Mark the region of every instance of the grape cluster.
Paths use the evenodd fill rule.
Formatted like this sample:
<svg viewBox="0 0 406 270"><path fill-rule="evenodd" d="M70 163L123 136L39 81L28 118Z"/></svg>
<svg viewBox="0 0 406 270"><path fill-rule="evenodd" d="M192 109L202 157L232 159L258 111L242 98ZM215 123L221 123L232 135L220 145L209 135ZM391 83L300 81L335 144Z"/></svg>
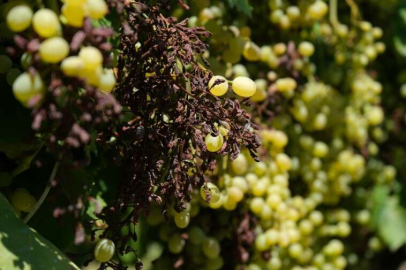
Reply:
<svg viewBox="0 0 406 270"><path fill-rule="evenodd" d="M261 138L260 162L254 162L247 151L242 151L233 162L222 158L214 170L206 173L207 182L194 194L183 213L169 209L169 221L165 223L158 206L154 206L147 220L149 226L160 228L159 240L164 248L162 257L151 264L151 269L169 269L181 267L187 269L270 269L321 270L356 269L360 265L368 265L368 259L383 248L382 240L368 227L372 219L370 195L376 184L392 185L396 177L396 169L378 159L380 144L388 138L383 124L386 115L380 104L383 87L368 70L370 65L386 48L380 40L383 31L358 17L350 26L339 22L334 13L334 0L331 11L325 1L300 1L296 6L286 1L270 1L269 19L281 30L303 29L299 38L287 41L283 39L270 44L257 45L249 27L227 26L225 8L222 4L209 5L209 1L197 1L196 6L200 16L190 18L189 25L203 25L213 32L211 55L204 55L219 75L213 77L208 86L213 95L221 96L228 92L228 80L235 82L240 78L258 74L253 95L236 94L248 98L256 104L252 113L261 126L258 132ZM218 151L224 142L222 137L227 135L227 127L217 124L218 136L207 135L206 142L209 151ZM329 47L333 64L324 70L317 70L317 52L324 46ZM217 232L201 220L218 221L218 231L222 231L222 222L230 224L227 233ZM238 225L238 216L244 213L250 216L243 231ZM213 238L213 254L208 253L203 243ZM233 262L228 262L229 248L236 250ZM359 248L351 242L367 242L369 247ZM275 107L274 99L280 100Z"/></svg>

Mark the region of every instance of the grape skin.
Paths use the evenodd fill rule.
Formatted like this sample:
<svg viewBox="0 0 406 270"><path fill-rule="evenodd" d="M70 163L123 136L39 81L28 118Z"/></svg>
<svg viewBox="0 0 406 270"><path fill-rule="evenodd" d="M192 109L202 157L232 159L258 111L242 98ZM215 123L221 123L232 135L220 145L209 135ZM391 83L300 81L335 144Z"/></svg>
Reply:
<svg viewBox="0 0 406 270"><path fill-rule="evenodd" d="M115 243L108 239L101 239L96 245L95 250L94 248L94 253L96 260L102 263L106 262L110 260L111 260L114 255L115 251Z"/></svg>
<svg viewBox="0 0 406 270"><path fill-rule="evenodd" d="M49 9L40 9L34 14L33 19L33 27L37 34L42 37L45 38L56 36L60 30L61 26L60 25L59 20L55 12Z"/></svg>
<svg viewBox="0 0 406 270"><path fill-rule="evenodd" d="M14 6L8 13L6 19L9 29L15 32L21 32L25 30L31 25L31 21L33 14L32 10L29 6L25 5Z"/></svg>
<svg viewBox="0 0 406 270"><path fill-rule="evenodd" d="M42 62L43 61L47 63L58 63L60 62L68 56L69 52L69 45L65 39L58 37L53 37L46 40L41 43L39 51Z"/></svg>

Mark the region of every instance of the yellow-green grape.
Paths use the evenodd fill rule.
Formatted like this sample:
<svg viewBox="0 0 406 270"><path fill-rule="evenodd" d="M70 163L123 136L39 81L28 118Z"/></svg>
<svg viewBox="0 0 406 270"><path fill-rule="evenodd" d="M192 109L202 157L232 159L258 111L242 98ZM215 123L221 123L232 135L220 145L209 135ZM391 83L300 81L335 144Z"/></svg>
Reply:
<svg viewBox="0 0 406 270"><path fill-rule="evenodd" d="M381 53L385 52L386 48L386 47L385 43L381 42L377 42L375 45L376 51L381 54Z"/></svg>
<svg viewBox="0 0 406 270"><path fill-rule="evenodd" d="M44 86L41 78L39 74L37 73L33 76L26 72L25 72L18 76L18 78L14 81L13 86L13 93L17 100L21 102L23 105L27 105L28 101L34 96L43 92L44 88Z"/></svg>
<svg viewBox="0 0 406 270"><path fill-rule="evenodd" d="M80 3L78 4L68 1L63 5L61 10L63 15L66 20L66 23L71 26L79 28L83 26L84 19L86 15L86 13L84 5Z"/></svg>
<svg viewBox="0 0 406 270"><path fill-rule="evenodd" d="M241 201L243 199L244 195L243 191L237 187L233 187L235 186L228 188L228 200L232 200L230 201L237 203Z"/></svg>
<svg viewBox="0 0 406 270"><path fill-rule="evenodd" d="M152 225L150 226L155 226L163 222L164 221L164 217L161 211L158 207L152 207L149 212L147 219L148 224Z"/></svg>
<svg viewBox="0 0 406 270"><path fill-rule="evenodd" d="M271 270L278 270L282 268L282 262L280 258L278 257L273 257L269 260L268 265L268 269Z"/></svg>
<svg viewBox="0 0 406 270"><path fill-rule="evenodd" d="M213 259L219 256L220 252L220 245L216 238L212 237L208 237L204 239L202 243L202 250L203 252L208 258Z"/></svg>
<svg viewBox="0 0 406 270"><path fill-rule="evenodd" d="M268 169L266 164L264 163L266 162L256 162L255 164L254 162L253 169L253 173L254 173L258 176L262 176L266 173L267 169Z"/></svg>
<svg viewBox="0 0 406 270"><path fill-rule="evenodd" d="M200 245L203 241L205 237L205 233L204 232L200 227L194 226L188 230L188 233L190 242L196 245Z"/></svg>
<svg viewBox="0 0 406 270"><path fill-rule="evenodd" d="M339 222L337 225L337 232L338 236L343 237L348 237L350 235L351 231L352 230L350 225L346 222Z"/></svg>
<svg viewBox="0 0 406 270"><path fill-rule="evenodd" d="M205 143L208 151L211 152L215 152L219 151L222 147L224 142L224 139L222 135L220 134L217 135L219 136L212 136L211 134L207 134L205 139Z"/></svg>
<svg viewBox="0 0 406 270"><path fill-rule="evenodd" d="M103 70L101 66L99 66L94 69L87 69L85 68L82 73L82 77L85 78L87 83L89 84L97 87L100 82L100 78L103 72Z"/></svg>
<svg viewBox="0 0 406 270"><path fill-rule="evenodd" d="M243 54L246 59L250 61L258 61L260 58L260 48L254 43L250 41L247 41L244 47Z"/></svg>
<svg viewBox="0 0 406 270"><path fill-rule="evenodd" d="M26 212L30 212L31 210L34 206L36 202L35 198L25 189L23 188L19 188L15 190L11 196L10 200L12 205L16 210Z"/></svg>
<svg viewBox="0 0 406 270"><path fill-rule="evenodd" d="M60 62L68 56L69 52L69 46L68 42L64 39L60 37L52 37L42 42L39 49L39 52L41 60L47 63L58 63Z"/></svg>
<svg viewBox="0 0 406 270"><path fill-rule="evenodd" d="M279 24L282 29L289 29L291 25L291 22L288 16L284 15L280 18Z"/></svg>
<svg viewBox="0 0 406 270"><path fill-rule="evenodd" d="M79 76L82 72L84 68L84 63L82 59L77 56L71 56L64 59L61 64L61 69L64 74L65 75L71 77Z"/></svg>
<svg viewBox="0 0 406 270"><path fill-rule="evenodd" d="M210 204L214 204L218 202L219 201L221 197L221 193L217 186L212 183L208 182L210 183L206 183L203 185L202 186L200 190L200 193L203 199L207 201L207 193L210 197Z"/></svg>
<svg viewBox="0 0 406 270"><path fill-rule="evenodd" d="M180 234L176 233L171 236L168 241L168 248L170 252L174 254L178 254L181 253L185 245L185 241L181 236Z"/></svg>
<svg viewBox="0 0 406 270"><path fill-rule="evenodd" d="M254 197L251 201L249 207L250 205L250 209L254 214L259 215L262 211L263 206L264 208L265 203L264 199L261 197Z"/></svg>
<svg viewBox="0 0 406 270"><path fill-rule="evenodd" d="M380 251L383 247L383 245L380 239L376 237L372 237L370 240L369 239L368 246L371 250L376 251Z"/></svg>
<svg viewBox="0 0 406 270"><path fill-rule="evenodd" d="M320 114L317 114L314 120L314 121L313 125L316 130L323 130L326 126L328 120L326 115L322 113L318 113Z"/></svg>
<svg viewBox="0 0 406 270"><path fill-rule="evenodd" d="M260 252L268 250L269 248L267 241L267 238L265 234L260 234L256 236L255 243L255 248Z"/></svg>
<svg viewBox="0 0 406 270"><path fill-rule="evenodd" d="M367 113L367 116L369 124L374 126L382 123L384 119L384 114L382 108L378 107L379 106L375 106L371 108L370 109Z"/></svg>
<svg viewBox="0 0 406 270"><path fill-rule="evenodd" d="M220 199L215 203L211 203L210 201L209 207L213 209L218 209L224 205L225 201L225 197L221 192L220 194Z"/></svg>
<svg viewBox="0 0 406 270"><path fill-rule="evenodd" d="M299 8L300 7L294 6L289 6L286 10L287 15L289 18L289 19L293 21L298 19L299 17L300 19L301 12Z"/></svg>
<svg viewBox="0 0 406 270"><path fill-rule="evenodd" d="M215 257L217 258L207 260L206 263L207 270L217 270L222 269L223 265L224 265L224 261L222 257L221 256Z"/></svg>
<svg viewBox="0 0 406 270"><path fill-rule="evenodd" d="M313 20L319 20L325 16L327 14L328 10L328 6L324 1L320 0L316 0L316 2L315 2L308 8L307 13Z"/></svg>
<svg viewBox="0 0 406 270"><path fill-rule="evenodd" d="M44 8L39 10L34 14L33 19L33 27L36 33L40 36L44 38L48 38L54 36L56 36L59 32L61 27L59 21L58 17L55 12L49 9Z"/></svg>
<svg viewBox="0 0 406 270"><path fill-rule="evenodd" d="M232 186L235 187L239 188L242 192L246 193L248 191L249 187L249 186L246 179L243 177L237 176L232 178Z"/></svg>
<svg viewBox="0 0 406 270"><path fill-rule="evenodd" d="M210 80L208 86L210 92L215 96L221 96L225 94L228 90L228 82L224 77L220 76L213 76ZM219 83L214 86L213 86L216 81L217 81L221 82Z"/></svg>
<svg viewBox="0 0 406 270"><path fill-rule="evenodd" d="M110 92L113 90L116 83L116 79L114 75L113 70L104 70L100 76L98 86L99 89L104 92Z"/></svg>
<svg viewBox="0 0 406 270"><path fill-rule="evenodd" d="M4 55L0 55L0 74L6 74L12 67L12 62L11 60L8 56Z"/></svg>
<svg viewBox="0 0 406 270"><path fill-rule="evenodd" d="M314 145L313 154L314 156L322 158L325 157L328 153L329 149L327 145L323 142L316 142Z"/></svg>
<svg viewBox="0 0 406 270"><path fill-rule="evenodd" d="M298 258L302 255L304 250L302 245L298 243L293 243L295 244L290 245L288 251L290 257L293 258Z"/></svg>
<svg viewBox="0 0 406 270"><path fill-rule="evenodd" d="M32 9L29 6L25 5L19 5L14 7L8 12L6 20L9 29L15 32L20 32L25 30L30 26L33 13Z"/></svg>
<svg viewBox="0 0 406 270"><path fill-rule="evenodd" d="M276 163L278 167L282 172L289 171L292 167L292 162L290 158L290 157L283 153L279 153L276 157Z"/></svg>
<svg viewBox="0 0 406 270"><path fill-rule="evenodd" d="M101 66L103 61L103 56L99 49L96 48L91 46L87 46L89 47L84 47L80 50L79 55L80 59L81 58L85 65L85 69L89 70L93 70Z"/></svg>
<svg viewBox="0 0 406 270"><path fill-rule="evenodd" d="M342 242L340 240L334 239L333 239L324 247L323 252L326 255L331 257L336 256L338 256L342 254L344 250L344 246Z"/></svg>
<svg viewBox="0 0 406 270"><path fill-rule="evenodd" d="M314 224L312 225L319 226L323 223L324 217L322 213L318 211L315 211L311 212L309 216L309 220Z"/></svg>
<svg viewBox="0 0 406 270"><path fill-rule="evenodd" d="M297 86L297 84L295 80L291 78L281 78L276 81L276 88L281 92L287 92L295 90Z"/></svg>
<svg viewBox="0 0 406 270"><path fill-rule="evenodd" d="M304 41L300 43L298 49L299 52L302 56L309 57L313 55L315 50L314 45L312 43L305 41Z"/></svg>
<svg viewBox="0 0 406 270"><path fill-rule="evenodd" d="M302 235L309 235L313 232L314 228L313 224L310 220L306 219L303 219L299 224L299 229Z"/></svg>
<svg viewBox="0 0 406 270"><path fill-rule="evenodd" d="M256 91L256 83L247 77L238 77L234 79L232 83L232 88L234 92L235 93L239 96L244 97L250 97L254 95Z"/></svg>
<svg viewBox="0 0 406 270"><path fill-rule="evenodd" d="M240 153L234 161L232 161L231 166L233 170L236 174L241 175L247 172L248 168L248 163L247 159L244 154Z"/></svg>
<svg viewBox="0 0 406 270"><path fill-rule="evenodd" d="M244 26L240 29L240 33L241 37L250 37L252 32L250 27L246 26Z"/></svg>
<svg viewBox="0 0 406 270"><path fill-rule="evenodd" d="M91 18L94 19L100 19L104 17L107 14L108 10L107 4L106 4L104 0L87 0L87 9Z"/></svg>
<svg viewBox="0 0 406 270"><path fill-rule="evenodd" d="M232 67L232 71L235 77L245 76L246 78L249 75L247 70L245 66L241 64L237 64Z"/></svg>
<svg viewBox="0 0 406 270"><path fill-rule="evenodd" d="M103 263L109 261L113 256L115 252L115 245L113 241L104 238L104 239L99 240L94 250L95 259L101 263Z"/></svg>
<svg viewBox="0 0 406 270"><path fill-rule="evenodd" d="M278 43L277 45L276 43L273 49L276 55L281 55L285 54L287 50L287 46L283 43Z"/></svg>
<svg viewBox="0 0 406 270"><path fill-rule="evenodd" d="M230 127L228 123L225 123L225 126L221 125L220 124L219 130L219 132L222 136L226 136L224 137L228 136L229 131Z"/></svg>
<svg viewBox="0 0 406 270"><path fill-rule="evenodd" d="M288 141L288 138L286 134L282 131L281 131L276 130L272 132L272 141L274 145L278 148L283 148L287 145Z"/></svg>
<svg viewBox="0 0 406 270"><path fill-rule="evenodd" d="M186 228L188 225L190 221L190 214L186 210L180 213L175 213L174 217L175 223L179 228Z"/></svg>
<svg viewBox="0 0 406 270"><path fill-rule="evenodd" d="M366 225L370 222L371 216L370 211L366 209L362 210L356 215L356 221L360 224L365 226Z"/></svg>
<svg viewBox="0 0 406 270"><path fill-rule="evenodd" d="M260 102L265 100L267 96L267 91L266 93L267 88L267 84L265 79L256 79L255 82L257 90L253 96L252 95L251 100L256 102Z"/></svg>

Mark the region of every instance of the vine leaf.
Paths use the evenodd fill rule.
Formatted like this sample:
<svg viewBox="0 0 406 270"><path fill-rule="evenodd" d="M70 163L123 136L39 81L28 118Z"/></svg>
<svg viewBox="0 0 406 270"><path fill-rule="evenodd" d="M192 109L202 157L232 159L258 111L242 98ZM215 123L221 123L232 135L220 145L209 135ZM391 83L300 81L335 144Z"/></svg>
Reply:
<svg viewBox="0 0 406 270"><path fill-rule="evenodd" d="M250 17L252 16L252 9L249 3L249 0L227 0L227 1L231 8L237 8L237 9L245 14Z"/></svg>
<svg viewBox="0 0 406 270"><path fill-rule="evenodd" d="M389 196L388 188L384 187L378 187L374 190L373 199L374 203L372 224L377 230L379 234L391 250L394 251L398 249L406 243L406 231L403 230L406 225L406 210L402 208L399 204L398 198L394 196Z"/></svg>
<svg viewBox="0 0 406 270"><path fill-rule="evenodd" d="M406 57L406 1L400 1L397 13L394 20L394 34L393 41L396 49L398 53L404 57Z"/></svg>
<svg viewBox="0 0 406 270"><path fill-rule="evenodd" d="M71 270L73 269L78 270L80 269L72 262L59 250L50 242L44 238L34 230L26 225L21 219L17 217L13 209L4 196L0 192L0 266L4 269L12 270L29 269Z"/></svg>

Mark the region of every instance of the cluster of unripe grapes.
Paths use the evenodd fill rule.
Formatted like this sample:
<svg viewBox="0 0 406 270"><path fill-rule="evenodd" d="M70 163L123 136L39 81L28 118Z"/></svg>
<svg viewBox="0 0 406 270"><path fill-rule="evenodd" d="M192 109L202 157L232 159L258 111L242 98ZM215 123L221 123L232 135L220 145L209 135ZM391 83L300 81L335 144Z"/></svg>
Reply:
<svg viewBox="0 0 406 270"><path fill-rule="evenodd" d="M229 88L229 83L231 83L232 87L233 92L240 97L244 98L248 98L254 96L257 90L257 84L249 78L243 76L237 77L231 82L230 82L225 78L221 76L213 76L209 82L208 87L211 94L217 97L222 96L226 94ZM222 147L224 142L224 137L226 137L229 131L229 127L221 125L219 128L217 124L219 133L218 136L212 136L211 134L207 134L205 140L206 147L209 152L215 152L219 151Z"/></svg>
<svg viewBox="0 0 406 270"><path fill-rule="evenodd" d="M70 50L70 42L63 37L63 24L67 27L79 28L83 26L85 18L89 17L94 20L102 19L107 13L108 9L106 3L102 0L66 0L62 6L60 17L53 10L46 8L41 8L35 11L28 4L13 2L6 3L4 9L7 10L6 22L9 29L13 32L23 35L32 36L31 31L40 39L39 48L37 53L24 52L21 58L21 64L23 68L27 69L32 65L35 58L38 55L41 62L54 68L59 68L64 75L68 77L76 77L82 79L88 84L93 86L104 92L110 92L113 88L116 82L114 74L112 70L103 68L104 57L98 48L90 46L83 46L76 56ZM17 77L13 76L8 82L12 84L14 96L26 107L31 98L45 92L47 88L44 82L43 74L39 71L33 72L28 70Z"/></svg>
<svg viewBox="0 0 406 270"><path fill-rule="evenodd" d="M286 6L283 1L273 0L269 0L268 2L271 12L269 16L269 20L274 24L276 24L282 29L287 30L291 28L303 27L303 25L309 25L319 21L327 15L328 11L328 7L327 3L321 0L313 1L303 1L297 6L294 5Z"/></svg>

